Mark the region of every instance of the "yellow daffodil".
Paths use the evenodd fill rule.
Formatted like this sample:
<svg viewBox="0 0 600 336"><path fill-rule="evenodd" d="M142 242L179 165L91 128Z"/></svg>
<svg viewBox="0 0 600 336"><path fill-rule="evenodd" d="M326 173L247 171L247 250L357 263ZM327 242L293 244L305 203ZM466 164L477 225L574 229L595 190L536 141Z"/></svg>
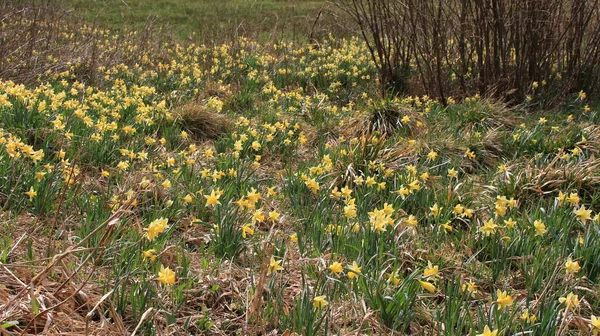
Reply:
<svg viewBox="0 0 600 336"><path fill-rule="evenodd" d="M307 187L311 190L313 194L317 194L317 193L320 188L319 183L315 180L311 178L307 180L306 179L305 183Z"/></svg>
<svg viewBox="0 0 600 336"><path fill-rule="evenodd" d="M253 223L259 223L264 221L266 217L265 216L262 211L263 210L256 210L252 215L252 219Z"/></svg>
<svg viewBox="0 0 600 336"><path fill-rule="evenodd" d="M468 283L464 284L462 284L462 292L467 291L471 293L473 295L477 293L477 286L471 279Z"/></svg>
<svg viewBox="0 0 600 336"><path fill-rule="evenodd" d="M427 155L427 159L431 161L435 161L438 156L438 153L432 150L433 151L430 151Z"/></svg>
<svg viewBox="0 0 600 336"><path fill-rule="evenodd" d="M484 329L483 333L479 334L476 335L478 336L497 336L498 332L498 330L497 329L492 331L487 325L484 328Z"/></svg>
<svg viewBox="0 0 600 336"><path fill-rule="evenodd" d="M537 319L536 315L531 314L529 311L529 309L525 309L525 310L521 315L519 318L524 321L527 322L531 323L535 323L535 322Z"/></svg>
<svg viewBox="0 0 600 336"><path fill-rule="evenodd" d="M325 308L328 304L327 300L326 302L326 298L323 294L322 296L318 296L313 299L313 307L316 309L321 309Z"/></svg>
<svg viewBox="0 0 600 336"><path fill-rule="evenodd" d="M25 195L29 196L29 201L32 201L34 197L38 196L37 195L37 193L34 189L32 185L28 191L24 193Z"/></svg>
<svg viewBox="0 0 600 336"><path fill-rule="evenodd" d="M280 218L280 214L277 211L273 210L274 211L269 212L268 217L269 215L269 219L273 222L275 222Z"/></svg>
<svg viewBox="0 0 600 336"><path fill-rule="evenodd" d="M395 272L388 274L388 282L395 286L398 286L400 282L400 279L397 273Z"/></svg>
<svg viewBox="0 0 600 336"><path fill-rule="evenodd" d="M428 266L423 272L423 277L431 277L433 278L437 276L439 272L439 269L437 265L434 266L429 260L428 262Z"/></svg>
<svg viewBox="0 0 600 336"><path fill-rule="evenodd" d="M192 203L193 199L193 196L192 195L188 193L187 195L182 198L182 200L186 203Z"/></svg>
<svg viewBox="0 0 600 336"><path fill-rule="evenodd" d="M585 224L586 222L587 221L591 219L592 217L591 215L592 211L585 208L585 205L581 205L578 210L573 210L573 212L576 216L578 220Z"/></svg>
<svg viewBox="0 0 600 336"><path fill-rule="evenodd" d="M343 267L341 263L337 262L333 262L328 268L331 272L336 274L341 272L343 271Z"/></svg>
<svg viewBox="0 0 600 336"><path fill-rule="evenodd" d="M495 231L498 227L498 225L494 223L495 222L491 219L483 223L485 224L479 228L479 232L482 232L485 236L489 236L495 233Z"/></svg>
<svg viewBox="0 0 600 336"><path fill-rule="evenodd" d="M441 209L438 205L437 203L430 207L431 216L436 217L438 216Z"/></svg>
<svg viewBox="0 0 600 336"><path fill-rule="evenodd" d="M600 319L593 315L591 315L590 322L590 326L592 330L592 334L595 336L599 334L600 334Z"/></svg>
<svg viewBox="0 0 600 336"><path fill-rule="evenodd" d="M175 284L176 280L174 271L169 268L170 267L165 268L162 264L159 272L158 275L158 280L164 285L171 285Z"/></svg>
<svg viewBox="0 0 600 336"><path fill-rule="evenodd" d="M404 224L410 227L414 227L417 226L418 222L415 216L413 215L409 215L409 217L404 220Z"/></svg>
<svg viewBox="0 0 600 336"><path fill-rule="evenodd" d="M573 206L579 204L580 200L580 198L577 193L571 193L567 198L566 196L567 201Z"/></svg>
<svg viewBox="0 0 600 336"><path fill-rule="evenodd" d="M420 280L418 281L421 287L427 291L431 293L434 293L436 289L434 285L431 283L426 281L422 281Z"/></svg>
<svg viewBox="0 0 600 336"><path fill-rule="evenodd" d="M143 258L144 260L148 259L151 261L155 261L155 260L157 256L156 253L158 252L154 249L150 249L142 252Z"/></svg>
<svg viewBox="0 0 600 336"><path fill-rule="evenodd" d="M352 279L356 277L358 275L356 274L361 274L361 269L356 262L357 261L353 261L352 265L349 265L348 267L351 271L348 272L347 275L349 279Z"/></svg>
<svg viewBox="0 0 600 336"><path fill-rule="evenodd" d="M504 225L505 223L506 228L511 229L516 225L516 221L515 221L511 218L504 220Z"/></svg>
<svg viewBox="0 0 600 336"><path fill-rule="evenodd" d="M453 210L454 214L459 215L463 213L465 208L464 207L464 206L460 204L456 204L458 205L454 206Z"/></svg>
<svg viewBox="0 0 600 336"><path fill-rule="evenodd" d="M567 309L572 309L579 305L579 301L578 295L572 294L574 293L570 293L565 297L561 297L557 300L561 303L564 303Z"/></svg>
<svg viewBox="0 0 600 336"><path fill-rule="evenodd" d="M153 221L149 224L148 228L145 229L146 233L146 237L149 241L153 241L156 237L158 235L163 232L167 228L168 220L162 217Z"/></svg>
<svg viewBox="0 0 600 336"><path fill-rule="evenodd" d="M496 293L497 298L495 302L497 303L500 309L504 308L504 307L512 305L513 301L512 295L508 295L506 291L502 291L498 289Z"/></svg>
<svg viewBox="0 0 600 336"><path fill-rule="evenodd" d="M207 206L213 206L220 205L221 203L219 200L220 196L221 195L217 194L215 190L213 188L210 195L204 195L205 199L207 200L206 205Z"/></svg>
<svg viewBox="0 0 600 336"><path fill-rule="evenodd" d="M577 261L573 261L571 257L569 257L566 262L564 267L568 275L569 274L574 274L580 271L581 267L580 267L578 262Z"/></svg>
<svg viewBox="0 0 600 336"><path fill-rule="evenodd" d="M242 231L242 237L245 238L254 235L255 232L252 223L247 223L241 227Z"/></svg>
<svg viewBox="0 0 600 336"><path fill-rule="evenodd" d="M536 220L533 225L535 229L536 233L536 236L541 236L547 233L546 225L541 221L540 220Z"/></svg>
<svg viewBox="0 0 600 336"><path fill-rule="evenodd" d="M273 256L272 255L269 264L268 271L268 275L269 274L283 270L283 268L281 265L281 260L275 260Z"/></svg>

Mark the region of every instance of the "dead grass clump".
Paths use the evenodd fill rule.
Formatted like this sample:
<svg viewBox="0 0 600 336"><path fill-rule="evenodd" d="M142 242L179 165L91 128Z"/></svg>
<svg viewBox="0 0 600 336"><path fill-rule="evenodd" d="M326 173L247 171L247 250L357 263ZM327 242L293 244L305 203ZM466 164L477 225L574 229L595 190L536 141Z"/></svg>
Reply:
<svg viewBox="0 0 600 336"><path fill-rule="evenodd" d="M494 129L495 130L490 130L486 133L476 142L471 145L477 154L477 160L487 168L489 169L496 166L501 158L505 157L506 151L503 145L503 139L507 136L504 132Z"/></svg>
<svg viewBox="0 0 600 336"><path fill-rule="evenodd" d="M581 148L590 152L596 155L600 154L600 125L592 125L583 129L583 133L586 134L586 140L581 142L580 145Z"/></svg>
<svg viewBox="0 0 600 336"><path fill-rule="evenodd" d="M117 224L122 219L121 209L79 242L66 247L63 252L51 258L44 258L24 263L0 264L0 317L0 321L16 321L14 325L7 328L2 334L12 335L39 334L59 334L67 332L77 334L127 334L119 315L115 313L114 308L108 298L109 294L101 296L101 287L89 280L98 270L98 263L113 235ZM91 250L83 247L88 240L101 230L103 235L96 249L101 254L95 257L91 254L84 254ZM108 305L111 322L107 321L104 312ZM20 239L11 250L19 248ZM76 265L76 269L72 269L67 265Z"/></svg>
<svg viewBox="0 0 600 336"><path fill-rule="evenodd" d="M0 321L15 321L17 324L4 330L3 335L34 334L58 334L66 332L77 334L101 335L106 334L127 334L121 323L108 322L104 316L105 304L111 305L110 301L101 295L101 288L93 283L82 286L76 284L66 285L48 278L36 284L30 283L31 269L41 270L39 266L31 264L29 265L0 265L0 302L5 303L0 305ZM59 279L66 279L71 277L64 267L60 268L56 267L53 276ZM73 262L77 260L71 256L67 256L64 261ZM37 307L33 305L34 299L37 303ZM112 318L120 318L115 314Z"/></svg>
<svg viewBox="0 0 600 336"><path fill-rule="evenodd" d="M202 104L196 103L188 103L178 108L174 111L174 115L177 121L180 122L190 135L196 140L213 140L226 133L231 129L232 125L231 120L226 116L214 111Z"/></svg>
<svg viewBox="0 0 600 336"><path fill-rule="evenodd" d="M512 177L511 184L516 193L515 197L525 199L534 195L539 197L544 196L554 197L560 191L578 190L584 194L592 195L600 186L600 159L592 157L576 162L563 163L560 153L552 160L546 164L541 166L529 161L519 161L506 169L510 172L517 172Z"/></svg>

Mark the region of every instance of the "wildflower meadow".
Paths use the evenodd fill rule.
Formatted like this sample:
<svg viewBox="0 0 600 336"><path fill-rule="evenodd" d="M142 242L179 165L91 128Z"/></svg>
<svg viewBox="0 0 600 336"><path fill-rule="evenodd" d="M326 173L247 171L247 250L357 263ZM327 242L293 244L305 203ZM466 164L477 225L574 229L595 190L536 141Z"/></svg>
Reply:
<svg viewBox="0 0 600 336"><path fill-rule="evenodd" d="M85 19L72 20L59 9L48 10L0 4L0 334L5 335L530 335L600 335L600 105L595 94L582 89L553 92L556 79L568 73L548 65L550 77L531 80L517 101L482 93L447 90L443 100L416 79L406 81L415 91L382 90L381 64L362 34L328 32L312 39L235 36L232 40L208 43L175 37L157 26L112 29ZM464 78L475 81L476 74L446 77L450 89ZM407 61L412 75L425 70L417 57Z"/></svg>

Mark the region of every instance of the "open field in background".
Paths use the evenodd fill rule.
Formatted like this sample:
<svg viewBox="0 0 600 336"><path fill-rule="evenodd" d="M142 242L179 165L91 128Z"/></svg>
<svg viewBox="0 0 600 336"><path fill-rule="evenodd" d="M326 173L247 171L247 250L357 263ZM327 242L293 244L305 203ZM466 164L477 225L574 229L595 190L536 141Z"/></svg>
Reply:
<svg viewBox="0 0 600 336"><path fill-rule="evenodd" d="M55 4L67 9L72 9L88 21L104 27L117 28L122 27L139 28L147 24L164 27L180 39L192 38L197 41L217 44L234 39L240 36L245 36L264 41L285 38L295 40L306 41L312 31L314 37L325 37L328 33L342 31L331 11L331 7L324 1L296 0L230 0L218 1L200 0L196 1L170 0L147 1L141 0L57 0ZM318 23L314 25L319 15Z"/></svg>
<svg viewBox="0 0 600 336"><path fill-rule="evenodd" d="M110 2L110 8L93 1L65 16L62 7L20 8L0 5L0 333L8 335L57 334L92 335L434 335L597 335L600 331L600 107L584 90L561 95L561 106L541 111L543 98L553 89L545 79L528 83L524 100L510 104L476 94L463 97L445 96L445 104L426 95L381 95L378 67L359 38L322 38L317 44L266 38L258 27L249 38L231 37L226 14L215 21L214 44L170 38L171 31L182 37L194 28L193 15L181 22L178 15L214 8L206 2L180 2L169 10L166 2ZM257 13L273 9L281 16L294 16L286 1L235 1L223 6L232 17L260 26ZM121 29L146 22L147 13L154 13L161 12L152 25L135 30L97 28L123 17ZM312 12L320 3L299 1L295 10ZM69 0L65 7L85 4ZM449 77L448 84L459 85L456 78ZM418 73L414 63L408 71Z"/></svg>

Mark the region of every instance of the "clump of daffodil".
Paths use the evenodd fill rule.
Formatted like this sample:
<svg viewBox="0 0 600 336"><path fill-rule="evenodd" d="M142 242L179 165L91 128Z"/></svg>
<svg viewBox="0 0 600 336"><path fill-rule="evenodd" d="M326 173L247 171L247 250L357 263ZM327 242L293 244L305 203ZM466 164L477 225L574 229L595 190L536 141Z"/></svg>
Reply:
<svg viewBox="0 0 600 336"><path fill-rule="evenodd" d="M376 232L381 232L386 231L386 228L388 225L393 226L394 222L391 216L394 210L389 206L385 207L382 209L376 209L368 213L371 226L371 229Z"/></svg>
<svg viewBox="0 0 600 336"><path fill-rule="evenodd" d="M497 196L497 198L495 204L495 215L499 217L502 217L506 215L508 210L517 206L518 202L513 198L509 199L508 200L506 196Z"/></svg>
<svg viewBox="0 0 600 336"><path fill-rule="evenodd" d="M345 201L345 205L343 210L344 212L344 216L349 219L351 219L357 217L357 210L356 201L354 198L350 198L346 200Z"/></svg>

